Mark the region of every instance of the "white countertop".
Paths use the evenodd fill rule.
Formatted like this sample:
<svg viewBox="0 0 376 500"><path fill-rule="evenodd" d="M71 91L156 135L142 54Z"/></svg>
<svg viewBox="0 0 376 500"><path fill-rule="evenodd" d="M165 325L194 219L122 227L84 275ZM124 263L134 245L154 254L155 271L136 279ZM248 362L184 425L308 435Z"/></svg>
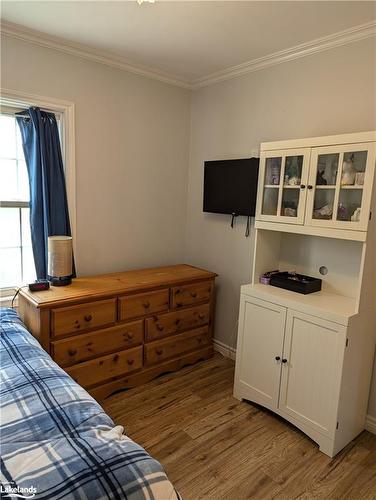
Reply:
<svg viewBox="0 0 376 500"><path fill-rule="evenodd" d="M260 284L248 284L241 287L241 293L247 295L255 297L296 310L338 323L342 325L348 325L350 317L358 314L356 300L352 298L322 291L305 295L273 286Z"/></svg>

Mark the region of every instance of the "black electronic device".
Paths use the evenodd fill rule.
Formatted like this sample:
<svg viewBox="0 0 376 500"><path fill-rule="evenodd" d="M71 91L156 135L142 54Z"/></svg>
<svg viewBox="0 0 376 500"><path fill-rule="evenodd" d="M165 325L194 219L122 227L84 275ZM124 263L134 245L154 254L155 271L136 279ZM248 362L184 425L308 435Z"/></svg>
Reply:
<svg viewBox="0 0 376 500"><path fill-rule="evenodd" d="M48 280L46 280L40 279L42 280L37 280L34 282L29 284L28 286L30 291L34 291L32 292L47 290L50 288L50 284Z"/></svg>
<svg viewBox="0 0 376 500"><path fill-rule="evenodd" d="M255 215L259 162L258 158L206 161L204 165L204 184L203 211L206 212L222 214L230 214L234 216L242 215L250 217Z"/></svg>

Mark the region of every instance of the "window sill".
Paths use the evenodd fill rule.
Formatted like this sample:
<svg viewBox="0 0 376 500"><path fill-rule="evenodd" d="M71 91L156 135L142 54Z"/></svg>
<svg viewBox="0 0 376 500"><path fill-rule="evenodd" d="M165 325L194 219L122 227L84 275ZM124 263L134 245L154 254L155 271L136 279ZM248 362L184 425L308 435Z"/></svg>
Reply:
<svg viewBox="0 0 376 500"><path fill-rule="evenodd" d="M0 297L0 308L2 308L11 307L11 306L13 295L8 296ZM17 298L15 301L15 305L17 306Z"/></svg>

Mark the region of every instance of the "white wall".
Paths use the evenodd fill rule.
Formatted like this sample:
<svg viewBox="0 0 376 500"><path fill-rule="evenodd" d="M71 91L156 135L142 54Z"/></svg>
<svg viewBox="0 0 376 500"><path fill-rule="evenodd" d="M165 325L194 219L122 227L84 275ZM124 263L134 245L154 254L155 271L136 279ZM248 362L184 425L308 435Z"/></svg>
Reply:
<svg viewBox="0 0 376 500"><path fill-rule="evenodd" d="M250 281L253 247L253 231L248 239L244 237L245 219L240 217L234 229L230 228L229 216L202 214L203 161L211 159L248 157L258 150L261 141L284 139L376 129L375 90L375 51L373 38L284 64L193 92L190 109L190 93L181 89L20 41L4 38L2 42L1 85L6 88L73 101L76 106L77 230L77 262L80 275L184 261L205 267L219 274L215 336L218 340L235 347L240 284ZM369 412L376 416L376 369Z"/></svg>
<svg viewBox="0 0 376 500"><path fill-rule="evenodd" d="M1 85L6 88L75 102L76 120L77 231L77 268L80 275L181 262L183 258L188 161L190 102L190 93L185 90L48 49L2 37Z"/></svg>
<svg viewBox="0 0 376 500"><path fill-rule="evenodd" d="M241 218L234 230L229 227L229 216L207 215L202 212L203 162L210 159L249 157L262 141L296 138L370 130L376 128L375 89L375 43L373 39L359 42L274 67L198 90L192 94L190 166L186 237L186 261L209 269L218 273L218 287L215 338L235 348L240 284L250 282L253 245L253 235L248 239L244 238L245 218ZM376 396L372 396L372 412L376 417ZM371 393L376 393L376 379Z"/></svg>

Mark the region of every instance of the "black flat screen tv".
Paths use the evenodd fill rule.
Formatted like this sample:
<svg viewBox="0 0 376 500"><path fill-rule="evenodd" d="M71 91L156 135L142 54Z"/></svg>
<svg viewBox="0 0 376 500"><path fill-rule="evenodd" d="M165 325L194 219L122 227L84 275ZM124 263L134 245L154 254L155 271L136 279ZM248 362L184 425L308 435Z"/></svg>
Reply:
<svg viewBox="0 0 376 500"><path fill-rule="evenodd" d="M226 160L206 161L204 165L204 186L203 209L204 212L250 216L255 215L259 163L259 158L252 158L248 159L240 159Z"/></svg>

